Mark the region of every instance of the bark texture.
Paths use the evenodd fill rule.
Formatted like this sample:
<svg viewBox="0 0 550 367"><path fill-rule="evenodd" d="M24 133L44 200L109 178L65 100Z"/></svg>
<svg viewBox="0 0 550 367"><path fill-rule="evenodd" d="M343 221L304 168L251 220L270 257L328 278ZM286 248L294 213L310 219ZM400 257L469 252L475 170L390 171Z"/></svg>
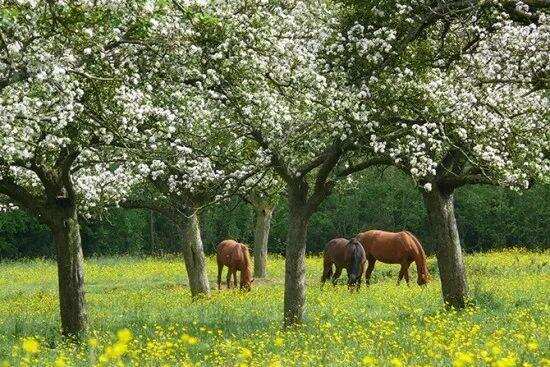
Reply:
<svg viewBox="0 0 550 367"><path fill-rule="evenodd" d="M425 204L427 209L431 235L436 245L436 254L444 301L447 305L459 308L464 308L468 294L468 288L464 262L454 210L454 199L452 194L452 190L445 190L434 185L431 191L423 193Z"/></svg>
<svg viewBox="0 0 550 367"><path fill-rule="evenodd" d="M266 266L268 247L269 235L271 222L273 211L273 206L263 206L256 208L256 215L254 251L254 276L258 278L262 278L266 277Z"/></svg>
<svg viewBox="0 0 550 367"><path fill-rule="evenodd" d="M61 213L51 214L54 218L53 223L52 230L57 252L58 278L61 324L62 334L68 336L76 336L86 328L86 313L84 283L83 256L81 240L80 228L76 211L74 208L64 208Z"/></svg>
<svg viewBox="0 0 550 367"><path fill-rule="evenodd" d="M310 216L306 209L306 204L302 196L295 194L290 194L289 201L290 217L287 238L287 242L285 260L285 280L284 303L284 326L289 327L303 322L305 314L306 291L305 262L306 240L309 217Z"/></svg>
<svg viewBox="0 0 550 367"><path fill-rule="evenodd" d="M184 219L182 236L183 238L183 251L187 274L189 281L189 285L192 297L195 297L199 295L207 295L210 293L210 289L206 267L206 262L201 235L198 215L196 212L192 212L189 217Z"/></svg>

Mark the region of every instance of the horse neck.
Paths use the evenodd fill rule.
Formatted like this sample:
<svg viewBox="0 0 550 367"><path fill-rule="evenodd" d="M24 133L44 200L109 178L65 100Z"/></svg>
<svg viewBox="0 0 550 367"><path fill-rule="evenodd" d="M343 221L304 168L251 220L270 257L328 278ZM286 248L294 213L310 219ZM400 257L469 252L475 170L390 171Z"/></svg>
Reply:
<svg viewBox="0 0 550 367"><path fill-rule="evenodd" d="M408 232L407 231L408 234L411 238L417 249L417 253L415 261L417 265L417 271L421 272L423 275L427 275L428 273L427 269L426 256L422 246L420 242L412 233Z"/></svg>
<svg viewBox="0 0 550 367"><path fill-rule="evenodd" d="M247 247L241 245L241 248L243 260L243 265L241 271L241 281L250 281L251 279L251 262Z"/></svg>
<svg viewBox="0 0 550 367"><path fill-rule="evenodd" d="M419 240L410 232L406 232L414 244L416 248L415 263L417 268L417 272L419 280L426 282L427 281L428 273L426 256L422 246Z"/></svg>

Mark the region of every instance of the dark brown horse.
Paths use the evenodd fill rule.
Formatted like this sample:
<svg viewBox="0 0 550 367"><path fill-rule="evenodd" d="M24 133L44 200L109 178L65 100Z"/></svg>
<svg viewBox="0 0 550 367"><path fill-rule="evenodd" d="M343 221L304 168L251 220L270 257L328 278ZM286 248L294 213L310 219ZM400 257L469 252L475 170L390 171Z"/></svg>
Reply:
<svg viewBox="0 0 550 367"><path fill-rule="evenodd" d="M366 254L368 265L365 276L367 285L369 284L371 275L376 261L392 264L400 264L401 268L398 278L398 284L404 277L407 283L409 283L409 276L408 269L413 260L416 264L418 277L417 282L420 286L427 283L429 279L425 253L419 240L408 231L404 231L396 233L377 230L370 230L357 235L356 239L362 244Z"/></svg>
<svg viewBox="0 0 550 367"><path fill-rule="evenodd" d="M251 268L252 266L248 247L245 245L232 240L224 240L217 247L217 254L218 276L217 278L218 290L221 289L221 277L224 265L228 267L227 280L227 289L231 288L231 275L233 275L234 283L234 287L237 288L237 271L240 271L240 288L250 291L253 280Z"/></svg>
<svg viewBox="0 0 550 367"><path fill-rule="evenodd" d="M327 245L324 252L324 268L321 280L322 286L332 275L332 282L335 286L343 268L346 268L348 277L348 287L351 291L354 287L358 291L361 284L362 275L365 269L366 258L364 249L356 239L349 241L343 238L338 238L330 241ZM333 274L333 264L335 267L335 271Z"/></svg>

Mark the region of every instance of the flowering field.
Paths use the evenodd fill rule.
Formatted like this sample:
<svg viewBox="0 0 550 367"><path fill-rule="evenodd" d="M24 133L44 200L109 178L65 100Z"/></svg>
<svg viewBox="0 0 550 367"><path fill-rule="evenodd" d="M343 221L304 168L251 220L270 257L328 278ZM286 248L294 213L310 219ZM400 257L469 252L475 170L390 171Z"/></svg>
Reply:
<svg viewBox="0 0 550 367"><path fill-rule="evenodd" d="M425 290L415 286L395 286L398 267L376 265L372 287L362 289L359 294L348 294L345 286L318 288L322 259L315 257L308 259L308 321L302 328L284 333L280 331L282 311L284 260L271 257L268 268L269 278L255 281L252 293L233 291L214 292L210 298L191 302L185 283L183 262L176 258L155 259L119 258L90 259L86 262L87 296L90 326L88 335L80 345L64 342L59 338L56 269L54 263L47 261L30 261L0 264L0 366L35 366L140 365L150 366L175 365L271 366L306 365L348 366L352 365L409 366L432 365L451 366L488 365L497 367L514 366L550 366L550 252L534 253L515 250L467 256L473 306L462 312L444 312L440 302L439 283L434 280ZM216 276L213 258L208 262L211 281ZM429 261L431 274L436 272L434 258Z"/></svg>

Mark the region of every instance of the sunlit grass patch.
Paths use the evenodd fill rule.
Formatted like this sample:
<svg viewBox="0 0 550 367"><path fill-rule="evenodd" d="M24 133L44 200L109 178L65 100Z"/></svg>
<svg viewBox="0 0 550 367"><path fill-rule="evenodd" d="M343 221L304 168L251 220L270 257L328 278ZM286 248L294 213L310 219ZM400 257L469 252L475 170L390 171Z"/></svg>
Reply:
<svg viewBox="0 0 550 367"><path fill-rule="evenodd" d="M81 344L68 343L59 337L55 263L43 260L0 263L0 365L71 366L106 365L218 365L273 366L304 365L457 366L536 366L549 364L550 253L531 253L517 250L466 256L473 305L464 311L447 311L442 307L439 282L435 281L425 287L396 285L398 266L377 264L371 286L351 295L344 286L320 288L321 258L307 258L307 317L303 327L285 332L281 331L282 315L284 259L277 257L270 258L267 279L257 281L251 293L213 290L211 297L192 302L186 283L183 261L176 257L139 259L124 257L89 259L85 268L89 329ZM215 262L209 257L209 275L213 286L215 278ZM436 268L434 259L429 259L432 273Z"/></svg>

